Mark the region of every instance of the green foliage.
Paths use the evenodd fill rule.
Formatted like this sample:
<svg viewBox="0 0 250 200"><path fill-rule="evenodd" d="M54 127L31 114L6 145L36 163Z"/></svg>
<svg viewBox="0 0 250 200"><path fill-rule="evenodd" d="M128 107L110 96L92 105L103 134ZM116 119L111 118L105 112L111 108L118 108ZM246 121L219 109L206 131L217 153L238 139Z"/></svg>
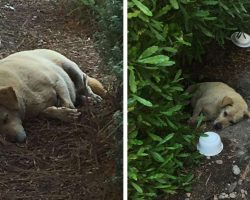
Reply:
<svg viewBox="0 0 250 200"><path fill-rule="evenodd" d="M76 7L81 10L81 9L86 8L85 10L79 13L81 18L86 18L86 10L92 10L92 16L96 21L99 29L94 36L96 37L99 52L106 63L119 79L122 83L123 67L123 18L123 11L122 0L111 0L113 1L105 0L76 0Z"/></svg>
<svg viewBox="0 0 250 200"><path fill-rule="evenodd" d="M199 59L204 51L203 46L214 40L223 45L225 39L235 30L246 30L249 17L246 11L249 6L248 0L238 1L214 0L171 0L167 1L157 0L128 0L128 31L129 89L128 109L129 113L128 171L129 179L129 199L154 199L161 193L173 194L178 189L189 190L193 176L190 172L191 166L197 163L198 157L195 148L197 134L184 124L189 117L183 110L190 96L184 91L182 83L182 72L178 68L183 61Z"/></svg>

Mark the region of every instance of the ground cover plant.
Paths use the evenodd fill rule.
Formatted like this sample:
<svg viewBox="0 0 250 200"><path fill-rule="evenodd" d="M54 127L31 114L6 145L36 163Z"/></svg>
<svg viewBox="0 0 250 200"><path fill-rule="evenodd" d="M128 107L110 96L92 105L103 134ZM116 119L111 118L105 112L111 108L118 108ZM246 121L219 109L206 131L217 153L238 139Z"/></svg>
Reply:
<svg viewBox="0 0 250 200"><path fill-rule="evenodd" d="M153 199L162 194L168 195L176 193L179 189L190 190L190 184L194 178L190 172L193 166L197 164L199 156L195 150L195 146L198 134L186 124L189 115L184 112L186 102L190 97L184 90L183 84L189 80L184 80L180 67L195 60L202 60L202 56L205 52L205 46L214 41L222 45L232 32L237 31L247 30L249 15L247 11L249 7L248 1L205 0L207 1L175 0L164 1L156 0L128 0L128 56L129 92L128 107L129 115L128 151L129 199Z"/></svg>

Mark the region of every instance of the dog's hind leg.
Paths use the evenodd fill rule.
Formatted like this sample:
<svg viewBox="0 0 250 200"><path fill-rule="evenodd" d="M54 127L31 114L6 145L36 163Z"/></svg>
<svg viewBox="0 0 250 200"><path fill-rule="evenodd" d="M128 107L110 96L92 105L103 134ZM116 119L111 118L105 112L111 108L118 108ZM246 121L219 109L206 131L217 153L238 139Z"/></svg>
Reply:
<svg viewBox="0 0 250 200"><path fill-rule="evenodd" d="M69 61L61 64L61 66L65 72L66 72L74 83L75 84L76 92L81 94L85 93L85 90L87 86L87 80L86 82L87 75L83 73L77 65L76 63Z"/></svg>
<svg viewBox="0 0 250 200"><path fill-rule="evenodd" d="M204 107L204 103L202 99L201 99L197 101L193 111L193 115L192 116L188 121L189 124L195 124L197 121L197 119L201 112L203 111Z"/></svg>
<svg viewBox="0 0 250 200"><path fill-rule="evenodd" d="M93 98L95 101L99 102L103 99L101 97L93 92L91 88L88 84L88 80L87 82L88 76L84 73L82 72L78 66L78 65L71 61L67 61L67 62L62 63L61 67L62 67L64 71L68 74L72 81L74 82L76 90L76 93L78 97L85 96Z"/></svg>
<svg viewBox="0 0 250 200"><path fill-rule="evenodd" d="M54 88L58 97L59 103L60 101L60 106L70 108L75 108L74 103L73 105L72 99L73 101L75 100L74 97L73 98L71 94L70 96L69 90L65 82L64 81L64 80L59 79L56 83L56 84Z"/></svg>
<svg viewBox="0 0 250 200"><path fill-rule="evenodd" d="M78 118L81 113L76 110L78 109L74 109L63 107L57 107L53 106L45 109L45 110L40 113L40 117L41 116L49 118L58 119L65 122L73 122Z"/></svg>

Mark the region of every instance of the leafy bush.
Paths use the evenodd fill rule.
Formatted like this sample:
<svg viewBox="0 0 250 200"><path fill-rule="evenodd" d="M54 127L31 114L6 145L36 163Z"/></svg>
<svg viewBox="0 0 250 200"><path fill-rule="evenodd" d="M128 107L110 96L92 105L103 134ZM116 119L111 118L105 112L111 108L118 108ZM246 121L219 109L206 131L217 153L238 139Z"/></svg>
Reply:
<svg viewBox="0 0 250 200"><path fill-rule="evenodd" d="M189 116L183 111L189 96L183 89L183 79L180 66L184 61L196 59L200 59L204 50L203 46L212 41L216 41L221 44L234 30L246 30L249 17L246 11L249 6L248 0L238 1L214 0L171 0L167 1L157 0L128 0L128 21L129 33L128 37L129 83L129 97L128 101L129 121L128 167L129 183L129 199L155 199L160 193L174 194L178 188L189 190L193 176L190 172L191 166L197 163L199 157L195 151L197 136L185 123Z"/></svg>

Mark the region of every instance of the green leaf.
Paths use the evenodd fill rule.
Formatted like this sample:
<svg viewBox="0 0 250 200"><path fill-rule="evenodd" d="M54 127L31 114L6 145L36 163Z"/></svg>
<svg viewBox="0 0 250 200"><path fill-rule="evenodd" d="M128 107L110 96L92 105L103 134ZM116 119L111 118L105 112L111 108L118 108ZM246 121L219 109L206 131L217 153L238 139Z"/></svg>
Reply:
<svg viewBox="0 0 250 200"><path fill-rule="evenodd" d="M200 17L205 17L209 16L209 12L208 11L200 10L196 12L195 15L195 16Z"/></svg>
<svg viewBox="0 0 250 200"><path fill-rule="evenodd" d="M177 157L181 157L185 158L190 156L190 153L183 153L178 155L177 156Z"/></svg>
<svg viewBox="0 0 250 200"><path fill-rule="evenodd" d="M148 177L147 179L151 180L149 179L153 180L156 179L160 179L165 176L164 175L163 173L157 173L155 174L154 174Z"/></svg>
<svg viewBox="0 0 250 200"><path fill-rule="evenodd" d="M171 66L175 64L175 61L167 61L169 62L160 63L158 66L164 67Z"/></svg>
<svg viewBox="0 0 250 200"><path fill-rule="evenodd" d="M176 125L167 118L167 122L170 127L176 130L178 129Z"/></svg>
<svg viewBox="0 0 250 200"><path fill-rule="evenodd" d="M201 123L204 121L205 117L203 113L201 113L198 117L198 121L196 127L196 128L200 127Z"/></svg>
<svg viewBox="0 0 250 200"><path fill-rule="evenodd" d="M170 185L159 185L154 188L161 189L169 189L173 187Z"/></svg>
<svg viewBox="0 0 250 200"><path fill-rule="evenodd" d="M138 16L140 13L140 11L136 10L136 11L129 13L128 14L128 19L131 19L135 17L139 17Z"/></svg>
<svg viewBox="0 0 250 200"><path fill-rule="evenodd" d="M203 133L199 136L204 137L208 137L208 134Z"/></svg>
<svg viewBox="0 0 250 200"><path fill-rule="evenodd" d="M157 86L159 85L152 83L154 82L150 82L150 86L156 91L160 93L162 92L161 88L159 87Z"/></svg>
<svg viewBox="0 0 250 200"><path fill-rule="evenodd" d="M148 48L140 55L139 60L144 59L142 58L146 58L152 55L158 51L159 49L159 47L157 46L152 46Z"/></svg>
<svg viewBox="0 0 250 200"><path fill-rule="evenodd" d="M163 163L164 162L164 158L158 153L157 152L153 152L151 153L154 159L159 162Z"/></svg>
<svg viewBox="0 0 250 200"><path fill-rule="evenodd" d="M168 174L166 174L166 177L170 178L168 179L176 180L177 178L178 177Z"/></svg>
<svg viewBox="0 0 250 200"><path fill-rule="evenodd" d="M189 135L183 135L183 138L186 142L191 143L194 137L195 136Z"/></svg>
<svg viewBox="0 0 250 200"><path fill-rule="evenodd" d="M184 90L182 87L178 86L173 86L172 85L171 90L178 91L184 91Z"/></svg>
<svg viewBox="0 0 250 200"><path fill-rule="evenodd" d="M131 182L131 185L135 188L138 193L143 193L143 191L141 187L135 183L133 182Z"/></svg>
<svg viewBox="0 0 250 200"><path fill-rule="evenodd" d="M165 162L161 164L160 167L165 167L170 161L171 160L172 160L174 156L172 152L171 154L167 156L166 160L164 161Z"/></svg>
<svg viewBox="0 0 250 200"><path fill-rule="evenodd" d="M176 143L172 146L165 147L168 148L166 149L173 150L179 149L183 146L180 144L178 144Z"/></svg>
<svg viewBox="0 0 250 200"><path fill-rule="evenodd" d="M139 63L148 64L158 65L165 66L170 66L174 64L176 62L170 61L169 62L169 57L164 55L157 55L155 56L149 57L144 59L138 60Z"/></svg>
<svg viewBox="0 0 250 200"><path fill-rule="evenodd" d="M242 2L239 2L241 8L243 12L247 13L247 11Z"/></svg>
<svg viewBox="0 0 250 200"><path fill-rule="evenodd" d="M129 83L130 89L132 93L136 93L137 91L137 85L135 79L134 71L135 70L131 69L129 75Z"/></svg>
<svg viewBox="0 0 250 200"><path fill-rule="evenodd" d="M220 2L217 1L207 0L205 1L201 1L204 5L213 6L218 4Z"/></svg>
<svg viewBox="0 0 250 200"><path fill-rule="evenodd" d="M161 145L172 139L174 135L174 133L171 133L167 135L158 145Z"/></svg>
<svg viewBox="0 0 250 200"><path fill-rule="evenodd" d="M135 172L129 171L129 175L128 173L130 179L132 179L136 181L137 181L137 174Z"/></svg>
<svg viewBox="0 0 250 200"><path fill-rule="evenodd" d="M152 107L153 105L151 102L143 98L136 95L133 95L134 98L140 103L148 107Z"/></svg>
<svg viewBox="0 0 250 200"><path fill-rule="evenodd" d="M173 81L171 82L177 82L181 79L179 79L182 73L182 70L178 70L175 76Z"/></svg>
<svg viewBox="0 0 250 200"><path fill-rule="evenodd" d="M217 20L217 17L204 17L203 19L207 21L213 21Z"/></svg>
<svg viewBox="0 0 250 200"><path fill-rule="evenodd" d="M171 6L175 9L179 9L179 5L177 1L178 0L170 0L170 2Z"/></svg>
<svg viewBox="0 0 250 200"><path fill-rule="evenodd" d="M149 28L151 29L149 30L153 33L149 33L153 36L151 37L155 37L158 39L156 40L162 41L166 41L166 40L163 34L151 26Z"/></svg>
<svg viewBox="0 0 250 200"><path fill-rule="evenodd" d="M177 53L179 51L175 48L171 47L167 47L163 49L165 50L172 53Z"/></svg>
<svg viewBox="0 0 250 200"><path fill-rule="evenodd" d="M167 4L168 5L164 6L160 11L159 10L155 17L156 18L158 18L166 14L171 10L171 6Z"/></svg>
<svg viewBox="0 0 250 200"><path fill-rule="evenodd" d="M200 28L203 33L204 34L209 37L210 37L214 38L214 34L205 27L200 25L199 26Z"/></svg>
<svg viewBox="0 0 250 200"><path fill-rule="evenodd" d="M177 105L169 109L165 112L160 112L163 114L168 116L172 116L173 114L174 113L178 111L182 108L182 105Z"/></svg>
<svg viewBox="0 0 250 200"><path fill-rule="evenodd" d="M230 10L225 4L220 1L219 4L221 7L227 11Z"/></svg>
<svg viewBox="0 0 250 200"><path fill-rule="evenodd" d="M137 153L138 156L148 156L148 153L144 153L145 149L143 146L142 149L141 147Z"/></svg>
<svg viewBox="0 0 250 200"><path fill-rule="evenodd" d="M132 0L133 2L145 15L149 16L153 16L152 12L150 11L148 7L141 3L140 1L136 0Z"/></svg>
<svg viewBox="0 0 250 200"><path fill-rule="evenodd" d="M162 138L159 136L152 133L148 133L148 134L153 141L160 141L158 142L162 141Z"/></svg>

